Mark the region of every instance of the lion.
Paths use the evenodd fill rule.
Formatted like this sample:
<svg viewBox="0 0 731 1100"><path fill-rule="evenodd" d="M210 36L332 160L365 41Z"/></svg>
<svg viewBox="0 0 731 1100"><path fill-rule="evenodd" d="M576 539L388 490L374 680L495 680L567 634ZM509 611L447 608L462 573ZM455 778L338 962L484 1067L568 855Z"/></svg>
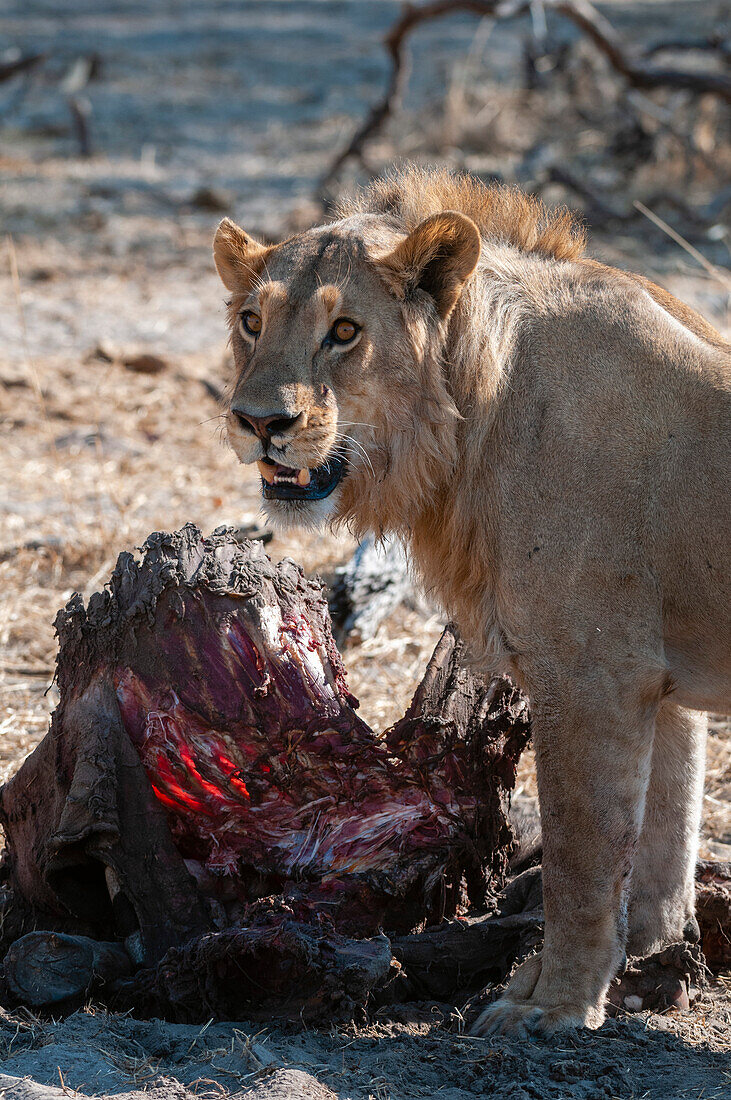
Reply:
<svg viewBox="0 0 731 1100"><path fill-rule="evenodd" d="M544 849L545 940L542 951L517 967L504 994L479 1017L475 1033L549 1034L578 1025L599 1026L608 985L627 956L648 954L666 942L699 937L694 915L694 881L704 773L706 712L731 710L729 447L731 432L730 345L702 317L650 281L586 259L584 234L568 211L553 212L520 191L442 172L409 167L378 181L341 207L334 221L267 247L225 218L213 243L216 268L230 293L229 314L236 375L227 416L229 441L241 462L259 464L265 510L280 526L343 524L361 538L366 532L401 537L424 584L457 623L484 675L510 675L530 699Z"/></svg>

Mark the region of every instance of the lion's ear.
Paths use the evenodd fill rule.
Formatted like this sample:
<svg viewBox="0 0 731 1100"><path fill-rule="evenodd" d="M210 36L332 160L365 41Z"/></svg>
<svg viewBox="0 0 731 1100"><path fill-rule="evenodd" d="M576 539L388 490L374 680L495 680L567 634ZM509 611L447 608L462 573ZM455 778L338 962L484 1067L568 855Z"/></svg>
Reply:
<svg viewBox="0 0 731 1100"><path fill-rule="evenodd" d="M215 235L213 246L214 261L219 275L226 288L232 291L246 291L251 285L254 278L263 266L265 257L270 249L256 241L230 219L224 218L219 225Z"/></svg>
<svg viewBox="0 0 731 1100"><path fill-rule="evenodd" d="M417 288L425 291L433 298L441 318L446 319L456 304L465 282L475 269L480 255L481 241L479 230L471 219L456 211L443 211L426 218L378 265L383 275L398 297L406 297Z"/></svg>

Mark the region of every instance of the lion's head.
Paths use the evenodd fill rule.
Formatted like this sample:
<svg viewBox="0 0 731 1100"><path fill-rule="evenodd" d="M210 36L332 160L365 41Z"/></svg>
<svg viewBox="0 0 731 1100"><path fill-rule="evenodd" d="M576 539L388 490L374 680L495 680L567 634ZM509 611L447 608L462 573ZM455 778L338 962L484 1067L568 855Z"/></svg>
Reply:
<svg viewBox="0 0 731 1100"><path fill-rule="evenodd" d="M213 251L219 275L232 295L229 308L236 378L228 413L228 437L242 463L258 463L267 513L276 522L314 525L326 520L348 520L358 527L401 528L451 451L455 411L438 364L447 321L480 255L480 234L474 223L462 213L444 211L429 216L407 234L389 214L354 214L271 247L259 244L227 218L219 225Z"/></svg>
<svg viewBox="0 0 731 1100"><path fill-rule="evenodd" d="M229 440L243 463L259 463L266 510L280 524L309 524L345 520L360 534L367 530L402 532L413 530L417 517L430 526L424 505L447 500L456 467L459 426L485 404L490 353L484 341L494 340L501 318L489 316L473 275L485 240L485 256L496 241L503 250L571 260L583 253L583 235L566 211L549 213L540 202L510 188L485 185L471 177L410 167L371 185L341 208L339 221L304 232L276 246L261 245L227 218L220 225L213 245L216 267L231 296L229 309L236 377L228 415Z"/></svg>

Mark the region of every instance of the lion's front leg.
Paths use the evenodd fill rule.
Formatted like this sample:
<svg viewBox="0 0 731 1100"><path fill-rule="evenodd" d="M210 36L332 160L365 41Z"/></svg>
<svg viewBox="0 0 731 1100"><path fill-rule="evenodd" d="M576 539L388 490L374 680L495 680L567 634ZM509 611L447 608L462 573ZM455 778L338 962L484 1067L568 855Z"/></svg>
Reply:
<svg viewBox="0 0 731 1100"><path fill-rule="evenodd" d="M605 992L623 957L626 934L627 891L649 777L654 715L642 687L628 686L603 669L591 674L553 671L530 681L531 701L544 848L543 881L546 926L543 952L518 968L503 997L484 1012L475 1025L477 1035L500 1031L524 1034L531 1031L547 1033L578 1025L596 1026L602 1021Z"/></svg>

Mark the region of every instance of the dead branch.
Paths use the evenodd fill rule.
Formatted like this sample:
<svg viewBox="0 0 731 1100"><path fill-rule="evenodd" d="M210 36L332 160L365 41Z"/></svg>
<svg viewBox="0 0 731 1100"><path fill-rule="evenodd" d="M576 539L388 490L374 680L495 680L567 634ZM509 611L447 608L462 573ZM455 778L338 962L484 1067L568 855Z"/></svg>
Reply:
<svg viewBox="0 0 731 1100"><path fill-rule="evenodd" d="M630 57L624 43L609 21L585 0L549 0L549 6L573 22L593 43L617 71L625 77L632 86L640 88L653 88L662 87L683 88L701 94L716 94L727 101L731 101L731 79L719 73L703 73L671 68L657 68L646 66Z"/></svg>
<svg viewBox="0 0 731 1100"><path fill-rule="evenodd" d="M72 122L72 127L79 151L79 156L87 158L93 155L90 126L92 110L90 101L83 93L89 83L97 76L99 68L99 59L96 54L76 59L61 82L61 90L66 96Z"/></svg>
<svg viewBox="0 0 731 1100"><path fill-rule="evenodd" d="M494 15L498 6L497 0L435 0L435 2L418 7L407 3L401 17L384 38L384 46L391 59L391 71L386 91L381 101L372 107L367 117L353 135L348 145L337 155L320 182L318 193L324 204L331 185L344 164L353 157L361 158L365 145L380 129L393 112L400 98L408 73L404 60L404 41L415 26L434 20L457 10L467 10L479 15Z"/></svg>
<svg viewBox="0 0 731 1100"><path fill-rule="evenodd" d="M329 602L334 634L339 645L362 642L374 636L384 619L402 604L415 597L415 588L409 573L408 563L403 547L399 542L391 541L382 547L371 536L360 544L350 560L337 570Z"/></svg>
<svg viewBox="0 0 731 1100"><path fill-rule="evenodd" d="M352 158L362 159L366 143L374 137L393 113L401 97L409 73L404 58L405 41L414 28L457 11L467 11L482 17L509 18L524 14L532 6L526 1L500 2L496 0L436 0L420 6L406 4L402 15L385 37L384 46L391 60L391 71L383 98L373 106L346 146L335 158L321 179L318 191L319 199L325 204L332 185L343 165ZM700 94L713 94L731 102L731 79L721 73L697 72L683 69L654 67L631 57L626 46L609 21L585 0L544 0L544 5L570 21L589 39L615 70L623 76L632 87L649 89L661 87L682 88Z"/></svg>
<svg viewBox="0 0 731 1100"><path fill-rule="evenodd" d="M27 71L35 67L47 58L46 53L39 53L22 57L6 63L0 64L0 84L10 79L18 73Z"/></svg>
<svg viewBox="0 0 731 1100"><path fill-rule="evenodd" d="M71 115L74 134L78 147L80 157L89 158L92 154L92 148L90 132L91 105L86 97L69 97L68 102L69 110Z"/></svg>
<svg viewBox="0 0 731 1100"><path fill-rule="evenodd" d="M643 52L643 56L647 58L653 57L657 54L663 52L688 52L692 51L715 52L727 59L731 56L731 42L718 31L705 37L689 39L674 39L660 40L648 46Z"/></svg>

